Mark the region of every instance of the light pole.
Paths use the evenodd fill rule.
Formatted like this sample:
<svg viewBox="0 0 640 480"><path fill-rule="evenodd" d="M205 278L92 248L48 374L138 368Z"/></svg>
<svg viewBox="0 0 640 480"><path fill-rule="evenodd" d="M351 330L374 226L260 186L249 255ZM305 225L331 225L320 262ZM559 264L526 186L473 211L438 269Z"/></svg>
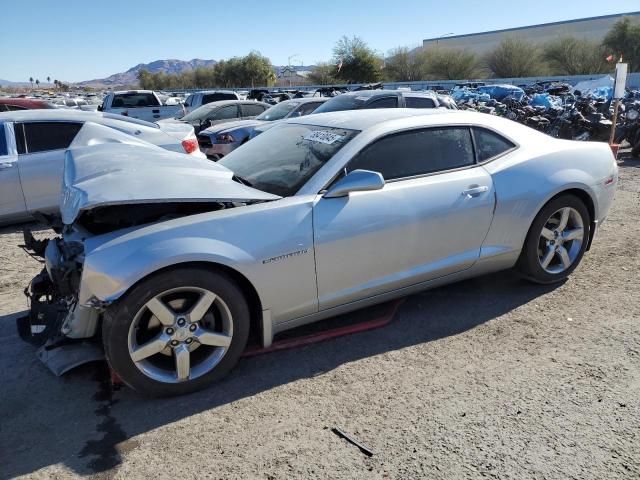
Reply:
<svg viewBox="0 0 640 480"><path fill-rule="evenodd" d="M288 57L288 69L290 73L291 71L291 59L292 59L300 55L301 54L294 54L289 56ZM289 77L289 87L291 87L291 80Z"/></svg>

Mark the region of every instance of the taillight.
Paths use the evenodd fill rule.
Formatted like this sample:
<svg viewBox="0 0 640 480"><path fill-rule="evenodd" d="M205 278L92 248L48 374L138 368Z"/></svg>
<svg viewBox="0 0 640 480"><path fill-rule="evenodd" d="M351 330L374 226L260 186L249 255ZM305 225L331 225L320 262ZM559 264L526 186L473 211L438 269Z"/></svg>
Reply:
<svg viewBox="0 0 640 480"><path fill-rule="evenodd" d="M217 143L234 143L235 141L234 137L230 134L227 133L223 134L217 135L216 140Z"/></svg>
<svg viewBox="0 0 640 480"><path fill-rule="evenodd" d="M186 139L181 142L184 149L187 154L188 154L192 153L198 149L198 144L197 139L193 138L188 138L190 139Z"/></svg>

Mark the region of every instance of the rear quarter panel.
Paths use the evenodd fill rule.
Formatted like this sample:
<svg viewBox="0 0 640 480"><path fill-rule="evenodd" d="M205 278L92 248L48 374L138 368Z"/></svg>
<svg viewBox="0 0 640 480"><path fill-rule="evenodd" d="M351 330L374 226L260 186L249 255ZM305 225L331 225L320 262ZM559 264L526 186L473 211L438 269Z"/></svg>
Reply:
<svg viewBox="0 0 640 480"><path fill-rule="evenodd" d="M482 256L511 252L520 251L530 226L538 212L550 199L564 191L571 189L580 189L587 193L593 201L596 219L601 219L606 213L613 197L613 188L603 188L605 180L612 175L617 176L617 168L610 149L606 144L594 142L578 142L553 139L545 135L536 135L514 152L486 164L485 168L492 176L496 192L496 208L492 225L482 248Z"/></svg>

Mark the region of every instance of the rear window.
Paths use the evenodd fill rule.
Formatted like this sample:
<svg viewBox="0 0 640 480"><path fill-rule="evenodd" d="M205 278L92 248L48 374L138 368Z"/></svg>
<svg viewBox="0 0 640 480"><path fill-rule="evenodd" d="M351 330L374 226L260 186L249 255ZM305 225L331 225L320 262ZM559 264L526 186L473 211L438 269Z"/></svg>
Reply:
<svg viewBox="0 0 640 480"><path fill-rule="evenodd" d="M204 94L202 102L203 105L209 103L217 101L226 100L237 100L238 98L236 94L232 93L226 93L222 92L220 93Z"/></svg>
<svg viewBox="0 0 640 480"><path fill-rule="evenodd" d="M160 105L156 97L151 93L126 93L114 95L112 107L117 108L129 108L153 106L160 106Z"/></svg>

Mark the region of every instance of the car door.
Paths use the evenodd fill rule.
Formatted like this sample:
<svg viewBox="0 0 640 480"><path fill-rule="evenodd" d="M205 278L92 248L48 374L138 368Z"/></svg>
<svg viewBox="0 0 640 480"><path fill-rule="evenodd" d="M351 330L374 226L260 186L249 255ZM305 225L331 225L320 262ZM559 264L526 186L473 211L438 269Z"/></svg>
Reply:
<svg viewBox="0 0 640 480"><path fill-rule="evenodd" d="M16 220L29 217L26 206L21 186L18 165L18 158L11 135L13 131L13 124L9 123L0 123L0 222Z"/></svg>
<svg viewBox="0 0 640 480"><path fill-rule="evenodd" d="M341 198L321 198L314 207L314 234L319 302L321 310L458 272L471 267L479 256L481 246L492 220L495 198L491 176L476 162L469 127L439 127L395 133L379 139L362 150L348 163L346 170L364 169L380 172L387 182L381 190L353 193Z"/></svg>
<svg viewBox="0 0 640 480"><path fill-rule="evenodd" d="M65 152L82 126L80 122L25 122L15 124L15 131L16 143L19 156L19 173L27 209L31 212L37 211L46 213L56 211L59 207L61 186Z"/></svg>

